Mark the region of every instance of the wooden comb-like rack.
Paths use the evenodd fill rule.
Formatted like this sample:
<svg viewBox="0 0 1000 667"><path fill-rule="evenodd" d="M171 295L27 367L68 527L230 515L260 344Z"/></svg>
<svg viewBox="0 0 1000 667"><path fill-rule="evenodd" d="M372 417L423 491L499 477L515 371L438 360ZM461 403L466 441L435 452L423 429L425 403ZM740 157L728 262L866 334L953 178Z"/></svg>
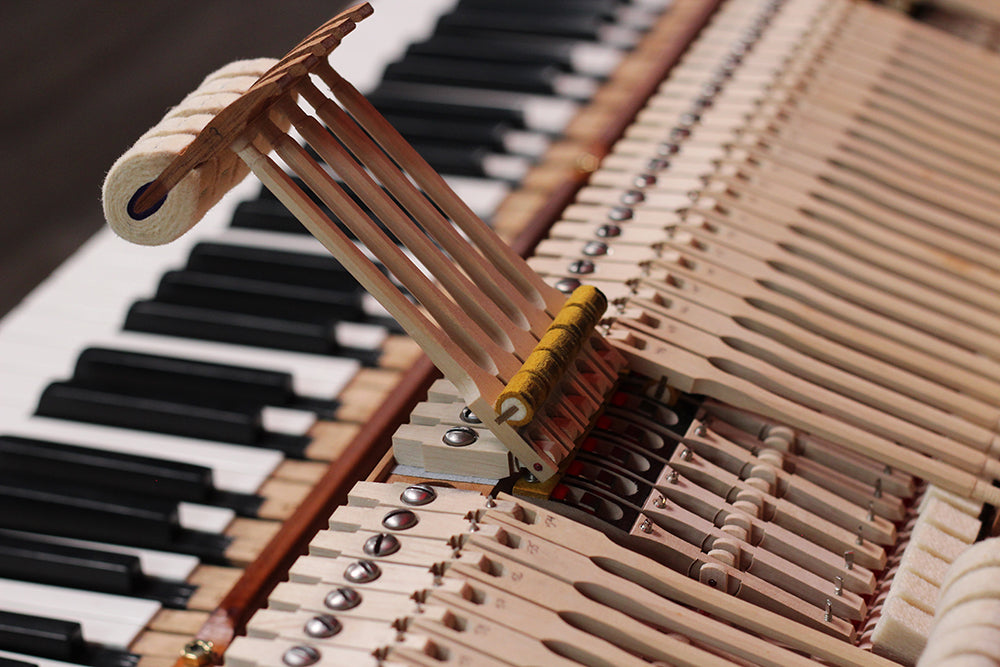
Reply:
<svg viewBox="0 0 1000 667"><path fill-rule="evenodd" d="M581 288L568 299L544 282L477 217L360 94L331 68L326 57L372 8L365 3L343 13L311 35L203 128L197 137L148 182L124 160L114 167L106 185L106 213L113 228L126 239L148 244L168 242L188 230L242 170L235 164L234 152L419 343L477 416L537 480L549 479L569 456L615 385L625 360L592 331L607 305L597 289ZM317 201L321 202L362 242L374 260L332 221ZM330 170L288 133L292 127ZM357 203L359 199L369 208L375 220ZM296 100L312 108L308 114ZM289 171L311 192L300 187Z"/></svg>

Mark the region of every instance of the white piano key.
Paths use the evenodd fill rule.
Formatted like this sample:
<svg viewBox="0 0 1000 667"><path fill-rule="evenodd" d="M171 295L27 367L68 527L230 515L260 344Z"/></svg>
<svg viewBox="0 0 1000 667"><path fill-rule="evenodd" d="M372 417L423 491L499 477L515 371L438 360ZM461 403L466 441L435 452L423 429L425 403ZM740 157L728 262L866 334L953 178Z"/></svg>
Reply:
<svg viewBox="0 0 1000 667"><path fill-rule="evenodd" d="M544 134L535 132L516 130L510 130L505 132L502 140L503 144L504 150L515 155L523 155L532 157L536 159L541 158L551 145L551 140Z"/></svg>
<svg viewBox="0 0 1000 667"><path fill-rule="evenodd" d="M106 450L184 462L211 468L217 489L254 494L284 458L281 453L271 450L161 434L134 431L120 428L25 415L0 407L0 423L5 434L43 439Z"/></svg>
<svg viewBox="0 0 1000 667"><path fill-rule="evenodd" d="M586 42L582 42L572 48L570 54L570 65L576 71L597 76L609 76L625 56L625 52L611 46Z"/></svg>
<svg viewBox="0 0 1000 667"><path fill-rule="evenodd" d="M178 504L178 521L183 528L219 534L223 533L232 522L236 515L234 511L230 509L190 503L182 502Z"/></svg>
<svg viewBox="0 0 1000 667"><path fill-rule="evenodd" d="M53 586L0 579L0 609L18 613L80 622L85 640L125 649L131 643L160 609L161 605L157 602L121 596L62 588Z"/></svg>
<svg viewBox="0 0 1000 667"><path fill-rule="evenodd" d="M518 181L524 178L531 167L531 161L521 156L500 154L485 155L482 161L482 167L484 172L493 178L511 181Z"/></svg>
<svg viewBox="0 0 1000 667"><path fill-rule="evenodd" d="M111 544L50 535L5 530L0 532L16 536L24 537L43 542L87 549L92 549L135 556L139 559L143 573L149 576L175 581L186 581L198 566L200 562L198 558L194 556L115 544Z"/></svg>
<svg viewBox="0 0 1000 667"><path fill-rule="evenodd" d="M262 410L262 425L267 431L295 435L304 435L316 423L316 416L312 412L281 407L265 406Z"/></svg>
<svg viewBox="0 0 1000 667"><path fill-rule="evenodd" d="M553 83L553 89L557 95L573 99L584 100L591 99L600 87L600 82L592 77L577 75L561 75L554 78Z"/></svg>
<svg viewBox="0 0 1000 667"><path fill-rule="evenodd" d="M478 217L487 218L496 210L500 203L510 192L510 186L502 182L464 176L446 175L445 181Z"/></svg>

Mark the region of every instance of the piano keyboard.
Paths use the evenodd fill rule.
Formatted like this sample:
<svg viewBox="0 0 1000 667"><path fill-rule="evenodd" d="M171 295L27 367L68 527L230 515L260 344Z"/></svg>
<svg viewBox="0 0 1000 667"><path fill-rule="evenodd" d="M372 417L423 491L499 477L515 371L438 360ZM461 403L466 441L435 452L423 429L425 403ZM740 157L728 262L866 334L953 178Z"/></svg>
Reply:
<svg viewBox="0 0 1000 667"><path fill-rule="evenodd" d="M778 210L782 216L790 214L788 203L782 197L793 197L788 184L802 187L797 178L813 166L828 170L817 173L822 186L814 186L821 193L816 198L827 206L829 199L848 192L854 205L899 190L898 180L878 181L881 188L876 191L854 176L858 170L870 178L873 165L885 164L871 160L869 155L857 160L849 147L832 167L822 162L825 155L819 148L798 154L796 135L782 136L779 151L770 145L754 145L737 136L736 153L721 150L722 143L731 143L733 128L742 127L743 114L754 112L753 97L768 89L759 84L782 66L790 47L809 42L809 29L826 20L835 25L843 4L831 3L825 10L820 3L788 1L784 3L728 3L713 23L720 35L699 43L727 44L726 49L696 46L671 78L677 77L682 85L655 99L628 136L603 163L605 167L591 177L591 187L581 192L577 205L567 210L565 219L553 228L554 238L540 247L536 266L559 286L569 286L581 279L593 279L613 296L634 300L621 302L621 312L611 330L613 337L627 330L628 343L663 314L650 314L649 307L670 308L671 301L652 291L651 283L668 276L671 289L693 284L691 275L684 273L703 260L700 254L693 259L678 253L677 267L670 265L666 274L646 270L646 266L659 270L671 260L669 253L711 252L720 227L729 233L729 244L758 253L762 238L787 245L797 243L795 254L812 259L818 246L812 237L792 241L780 236L777 226L768 227L764 220L755 219L745 228L728 228L734 209L742 212L744 207L760 211L758 204L784 206ZM25 389L4 392L4 416L9 416L12 434L102 447L111 451L153 454L164 458L171 451L181 463L195 461L212 469L216 496L226 496L227 502L246 501L246 497L258 491L262 485L295 486L301 498L308 488L307 480L315 480L320 466L291 462L283 455L262 450L259 442L231 444L240 428L223 428L218 424L218 416L188 413L180 427L190 427L194 422L212 424L229 435L218 439L228 441L223 445L206 442L209 438L196 438L193 433L124 433L120 427L105 424L66 424L68 419L120 419L124 414L134 422L157 423L160 429L177 428L177 420L164 416L177 405L167 401L168 405L131 401L123 413L118 404L105 409L109 394L99 387L91 392L75 391L81 387L52 385L53 380L81 377L77 385L84 383L78 344L59 352L59 342L51 356L43 350L45 333L52 330L51 322L63 322L67 313L76 321L86 345L106 348L105 360L121 350L170 355L202 363L186 366L186 373L208 373L217 362L262 368L270 362L275 369L297 369L287 380L295 389L291 392L292 407L267 403L253 414L244 430L251 438L263 438L282 447L286 455L330 460L386 392L390 392L403 369L412 363L413 355L399 342L399 356L375 351L367 356L383 358L380 369L364 368L358 358L333 361L318 371L311 360L317 357L308 353L323 337L309 334L308 327L295 327L296 336L272 338L273 332L263 332L253 318L261 313L244 311L238 299L226 291L229 285L223 278L206 281L203 276L170 275L169 291L159 279L165 267L180 268L198 239L226 245L277 248L306 255L318 255L315 245L295 233L259 229L275 216L265 197L255 209L267 213L243 228L225 227L225 216L214 230L203 222L189 244L179 250L169 245L172 250L161 253L165 261L152 269L153 262L133 260L135 280L116 280L107 291L107 311L102 300L94 310L76 303L85 304L84 292L104 291L104 284L77 277L64 278L73 306L63 306L63 314L47 320L43 327L22 314L37 300L34 297L0 328L0 340L6 341L7 331L16 345L9 354L0 346L5 367L11 375L26 378ZM585 41L601 36L610 41L598 48L560 51L560 57L569 57L576 68L575 74L542 76L530 67L497 65L494 69L441 66L442 50L463 42L462 33L489 28L483 38L485 44L497 38L494 34L508 29L509 24L474 1L462 5L461 10L440 23L438 36L413 48L401 66L389 70L385 81L370 94L382 110L397 123L418 147L422 147L429 160L443 172L456 174L452 180L459 192L475 193L470 196L481 204L473 204L479 214L488 215L497 210L496 220L505 229L504 207L496 204L509 191L512 182L549 179L545 159L541 169L529 171L539 156L546 153L558 163L560 154L550 148L551 135L562 130L579 109L583 100L596 88L596 84L615 64L622 52L636 47L649 17L655 15L657 7L644 1L614 13L617 22L612 26L605 20L538 20L541 30L558 29L565 37ZM991 475L995 472L995 460L968 453L962 447L972 444L985 452L994 447L991 429L997 424L990 409L990 362L967 351L979 345L988 346L989 339L975 330L982 327L982 310L989 308L986 289L992 285L988 270L971 271L956 276L933 265L922 276L916 268L903 275L910 280L922 279L922 282L948 295L932 300L932 289L916 297L927 310L942 310L941 318L922 321L916 332L906 334L905 342L920 347L921 342L928 344L919 353L906 356L913 359L912 366L898 362L890 351L901 342L896 336L877 349L889 350L880 363L903 365L910 375L891 379L894 391L910 392L914 400L926 401L933 394L937 408L925 409L888 397L875 399L891 402L890 409L878 403L878 410L905 410L900 418L919 421L917 427L876 424L888 438L906 440L911 446L926 448L966 473ZM944 562L955 559L963 547L941 547L941 540L922 541L911 536L948 528L948 536L958 539L954 534L961 525L966 546L978 525L976 504L961 504L954 496L935 490L937 519L927 519L930 528L917 530L921 520L916 518L907 494L898 495L882 488L889 485L891 478L905 489L913 485L898 470L871 473L880 469L881 463L859 464L854 460L846 476L867 468L869 475L874 474L870 495L880 502L861 499L869 494L869 489L849 488L844 472L835 473L805 456L800 459L787 458L780 454L761 458L759 474L745 490L749 497L756 497L750 490L776 485L785 466L795 470L795 476L809 476L834 485L841 499L851 499L850 505L838 505L843 510L842 522L859 522L863 528L854 538L849 527L837 524L824 532L835 537L836 550L828 547L830 553L851 553L838 567L855 575L837 576L850 582L827 577L817 597L807 600L810 610L798 612L811 619L806 625L849 639L860 636L859 643L869 649L873 642L875 618L879 615L898 623L898 617L887 612L894 606L905 606L912 622L896 632L913 633L908 654L893 654L894 658L911 661L919 636L916 630L926 629L931 609L927 610L926 597L918 600L912 591L892 597L896 591L882 578L878 595L873 596L878 612L866 616L866 605L852 598L852 585L872 594L854 579L870 561L882 562L874 543L901 544L894 541L896 526L906 526L908 536L926 550L937 549L933 556ZM766 664L794 664L802 658L771 646L757 646L759 641L746 634L725 634L725 640L712 641L703 629L699 636L690 624L672 634L657 636L659 648L638 650L635 644L619 646L625 653L614 653L605 647L598 653L605 662L601 664L631 664L638 657L682 664L721 664L722 661L755 661L761 655L757 650L773 652L774 657ZM366 632L378 638L373 645L359 642L348 646L343 654L325 647L321 650L301 645L299 628L312 616L277 621L286 629L279 633L267 627L267 620L250 623L255 636L281 636L284 639L266 648L254 640L239 640L230 655L235 664L263 657L259 664L275 664L284 659L285 664L333 664L333 660L357 660L351 664L361 664L372 647L396 641L386 630L371 627ZM137 611L122 612L123 617L134 616L143 620L133 630L104 631L103 620L88 618L84 626L84 636L109 647L132 646L132 650L147 656L144 661L169 662L168 655L177 648L177 638L166 637L163 631L175 631L178 637L190 634L204 614L180 619L150 605L146 615ZM428 659L419 653L430 651L426 631L437 646L449 646L453 652L468 651L467 659L492 665L488 660L515 664L544 655L547 662L581 659L580 654L541 633L537 638L543 648L530 659L530 653L511 653L502 658L474 651L445 631L447 625L433 626L431 616L415 620L416 636L425 638L411 644L401 643L381 664L428 664ZM244 504L239 509L206 508L204 504L183 502L175 510L180 515L176 520L186 530L218 533L238 523L247 533L256 533L256 550L263 545L259 535L272 535L274 530L245 517L233 519L235 513L246 512ZM505 111L507 118L518 117L516 129L490 127L499 139L493 146L475 151L473 159L469 159L466 143L456 140L461 148L449 146L455 135L481 136L484 124L452 119L454 134L442 136L440 125L432 127L424 119L405 114L410 108L451 119L472 115L479 117ZM969 252L961 257L971 263L985 264L989 254L983 247L990 245L990 237L979 234L966 239L954 239L941 232L930 241L906 242L914 253L929 253L926 246L938 245L950 252ZM201 297L209 284L227 297L222 312L231 314L207 320L210 325L230 318L243 336L235 341L207 326L197 311L206 307L201 301L192 304L188 299L192 293ZM846 650L846 644L837 649L810 635L804 646L798 640L791 645L835 664L882 664L870 654ZM315 455L316 442L303 437L302 420L335 415L347 420L343 430L347 432L331 444L317 447L325 452ZM372 339L395 340L373 324L337 325L336 342L347 348L373 348ZM711 571L741 580L728 538L713 532L720 546L708 553L709 561L699 561L707 581ZM955 222L961 217L984 215L985 205L963 204L959 200L948 200L947 206L956 207L957 215L940 215L930 221L932 227ZM973 167L956 170L978 189L985 190L985 180L977 181L983 160L976 157L976 150L954 156L955 163L971 160ZM702 464L703 451L689 447L674 451L671 468L690 474L691 464ZM977 428L960 425L961 431L931 434L948 410L961 410L961 420L977 421ZM724 419L707 425L693 425L688 437L692 445L707 435L714 437L716 428L730 429L725 436L743 440ZM492 74L499 87L531 85L529 94L493 93L485 96L481 91L483 70ZM250 562L257 554L249 539L232 552L224 552L223 568L228 568L229 562ZM157 291L157 301L141 301L131 307L129 330L120 333L101 325L114 320L137 299L147 298ZM596 502L588 487L574 487L568 482L559 492L565 494L564 499L584 505ZM977 402L963 402L960 392L966 388L953 379L958 374L977 377L973 391L980 392ZM262 340L287 348L267 362L246 342L251 341L259 345ZM54 541L64 547L86 546L84 540L95 537L83 528ZM189 572L203 572L199 581L236 576L231 569L210 569L202 564ZM658 524L650 519L636 518L635 526L625 527L638 535L659 533ZM938 483L955 486L971 479L969 474L953 474L950 469L940 471ZM919 215L904 199L925 193L906 191L891 201L903 214ZM382 324L378 309L370 304L350 305L348 308L360 309L359 317ZM707 87L694 83L706 73L706 67L722 63L722 68L713 71L722 80ZM951 338L946 365L936 356L942 354L927 336ZM780 421L790 421L787 414L776 410L771 402L751 402L749 406L759 411L762 407ZM45 392L50 416L27 416L37 404L35 398ZM886 253L868 252L859 259L836 256L840 262L885 261ZM834 202L837 231L854 219L843 215L844 199ZM590 159L576 160L571 168L562 165L555 169L575 173L592 169ZM641 505L645 516L655 515L656 504L665 498L651 495ZM315 633L330 632L330 616L309 621ZM160 629L134 642L125 641L138 633L151 617L152 627ZM756 20L748 26L730 17L739 16L739 8L751 7L750 13ZM176 340L153 330L165 324L174 332L187 332L187 338ZM767 580L745 579L748 590L772 590ZM273 519L286 518L294 510L294 501L266 516ZM308 611L326 612L341 601L323 594L326 601ZM911 237L893 227L888 236L880 229L866 230L866 234L897 240L892 234ZM42 300L36 311L46 318L61 309ZM794 259L785 260L793 268L780 267L795 276L807 271L803 262L795 263ZM725 162L719 178L710 181L705 188L700 181L714 172L717 160ZM17 584L12 584L10 599L23 599L31 594ZM880 288L890 291L894 280L887 272L878 275ZM583 475L594 464L582 456L573 475ZM637 365L655 380L661 371L658 364ZM723 290L733 283L714 284L707 281L698 287L704 291ZM626 424L612 421L600 437L610 438L616 428L626 429ZM940 144L911 147L924 155L942 150ZM126 547L152 563L158 555L135 547ZM911 549L895 548L888 558L905 560ZM816 107L819 119L813 119L814 125L826 126L833 121ZM910 305L891 312L894 319L906 318L913 308ZM19 523L8 531L11 541L24 534L12 532L32 529ZM846 448L857 447L842 436L823 432ZM799 601L775 602L773 605L789 613L782 605L801 610ZM780 124L784 117L760 114L761 122ZM944 318L953 316L967 322L969 327L955 327ZM802 19L797 10L819 12L820 19ZM788 99L794 99L794 77L800 72L790 71ZM10 607L13 613L40 612L39 607ZM664 233L663 226L685 223L678 233ZM883 307L883 300L873 293L867 307ZM798 448L809 439L799 432L791 437ZM725 602L712 611L739 627L739 623L720 610ZM837 94L853 92L852 85L837 88L835 80L830 80ZM415 21L409 26L417 32L434 21ZM728 49L734 37L742 36L744 43L737 50ZM917 566L909 570L918 580L929 575ZM600 503L590 506L590 511L599 514L610 506ZM719 327L718 320L700 320L698 326ZM357 576L370 576L368 564L359 565ZM191 331L200 332L193 337L209 338L208 342L190 343ZM924 479L933 479L937 469L921 469ZM880 218L888 226L900 217L899 213ZM692 89L701 91L694 108L690 106ZM829 93L819 93L819 103L832 103ZM628 399L634 402L650 400L643 392ZM970 485L967 490L988 495L988 489ZM281 289L263 296L255 291L255 305L270 294L281 294ZM523 219L532 215L521 209L510 217ZM850 408L836 414L845 419L855 415ZM773 638L768 632L750 626L751 632ZM114 263L110 255L97 258L97 263ZM495 59L494 50L481 55L486 62ZM909 466L912 459L901 454L900 465ZM326 427L336 431L332 424L316 425L314 434ZM704 383L692 386L697 392L712 393L704 388ZM899 150L900 142L895 136L889 150ZM247 194L229 199L230 209ZM967 443L954 450L950 438ZM826 234L838 239L851 239L848 235L835 236L834 230ZM520 199L538 201L537 192ZM670 11L683 11L689 4L678 2L679 7ZM744 351L760 343L741 343ZM191 330L191 319L197 319L200 327ZM771 125L763 125L761 129L777 134ZM780 35L775 44L766 39L774 34ZM43 597L50 594L35 588L34 594ZM358 391L358 399L348 399L349 392ZM152 652L141 650L143 646L157 645ZM134 656L116 656L117 660L134 660ZM651 251L640 250L641 246L657 245ZM821 254L826 267L831 261L828 255ZM538 51L550 51L535 40ZM830 450L828 442L813 448ZM313 448L314 455L307 455L302 447ZM674 484L669 473L662 484ZM527 46L521 54L526 57L533 53ZM723 400L732 400L732 393L720 395ZM500 150L510 150L514 156L499 154ZM975 283L976 288L964 289L967 282ZM554 92L570 99L553 99ZM810 98L800 106L816 105ZM803 208L806 204L792 200L794 206ZM746 515L748 506L735 506ZM129 363L139 363L140 357L131 357ZM865 281L877 273L869 269ZM840 451L839 459L853 459ZM841 549L852 542L857 549ZM206 601L201 609L208 610L213 607ZM776 637L782 643L788 642L787 636ZM115 245L109 237L103 240L109 246ZM755 296L740 297L747 301L760 298ZM815 128L813 125L796 129L804 131ZM701 198L695 198L691 192L702 192ZM548 265L546 257L559 258ZM487 527L492 519L486 518L481 521ZM500 631L491 626L482 632ZM98 418L92 408L100 405ZM516 635L506 634L508 644ZM890 111L898 111L898 105L890 105ZM271 499L265 495L262 509ZM814 273L808 276L811 281L818 281ZM444 534L428 535L440 540ZM35 359L53 359L42 364ZM672 384L679 384L675 376L670 378ZM820 214L830 216L829 207ZM127 361L119 353L117 362ZM274 597L273 605L284 604ZM898 89L890 91L890 95L899 95ZM974 226L962 227L972 233ZM840 336L849 337L855 332L851 331ZM831 404L822 404L825 413ZM569 554L557 552L559 559ZM876 650L892 653L875 645ZM548 538L558 544L559 537ZM750 255L755 260L768 258ZM717 411L726 412L724 407L716 407ZM861 211L867 215L870 205ZM677 331L682 325L670 325ZM230 546L239 545L239 537ZM966 303L954 304L955 298ZM354 81L364 81L349 74ZM615 261L625 259L619 267ZM644 269L635 273L636 265ZM753 624L752 620L744 620L744 624ZM102 367L99 363L86 368ZM518 202L517 196L507 202ZM238 409L231 413L246 413Z"/></svg>
<svg viewBox="0 0 1000 667"><path fill-rule="evenodd" d="M256 562L270 539L281 545L280 526L302 506L317 502L309 493L331 460L366 460L349 445L414 362L416 351L371 299L360 299L365 323L356 314L337 323L333 332L295 320L284 323L294 336L282 336L246 312L221 271L242 271L237 278L260 278L260 271L281 271L280 277L249 288L282 292L275 283L322 279L336 267L315 241L288 224L291 217L250 181L233 190L181 243L133 252L111 233L102 231L0 324L0 366L8 380L0 391L6 517L3 533L0 611L81 624L84 643L72 635L55 642L2 643L2 659L33 664L169 664L239 580L243 565ZM545 30L533 35L485 31L495 49L481 56L496 62L508 43L535 44L539 56L516 67L515 85L491 92L483 81L421 82L422 58L454 58L454 37L434 30L438 17L454 9L454 1L422 3L420 9L383 0L371 22L385 48L374 58L366 39L338 49L339 66L431 151L449 181L478 214L489 218L534 162L554 163L545 153L587 101L581 94L596 88L626 56L666 3L643 0L611 17L600 2L576 18L617 40L610 43L571 33L554 42ZM164 542L164 534L134 535L109 523L140 507L155 516L161 533L198 538L192 543ZM52 515L12 520L27 493L59 492ZM88 498L118 498L107 512L59 518L58 512L81 502L81 492ZM547 73L554 57L567 73L557 82L571 94L519 86ZM65 489L53 479L28 489L17 476L39 462L66 479ZM179 401L174 388L204 383L200 399L223 403L218 410L197 410L190 397ZM256 249L271 254L248 273L226 258L236 250L242 263ZM386 63L415 61L416 74L379 77ZM13 618L13 633L31 634L44 620ZM87 580L112 562L122 573L107 583ZM221 320L241 327L242 338L213 327ZM157 372L155 400L146 399L149 372ZM190 301L206 292L206 281L222 301ZM474 31L475 6L457 16ZM351 357L325 354L335 343L349 349ZM52 572L40 572L30 561L53 563ZM26 600L52 598L51 604L24 606ZM460 137L448 133L460 126L469 130ZM402 58L408 43L422 46ZM493 126L478 121L497 116Z"/></svg>

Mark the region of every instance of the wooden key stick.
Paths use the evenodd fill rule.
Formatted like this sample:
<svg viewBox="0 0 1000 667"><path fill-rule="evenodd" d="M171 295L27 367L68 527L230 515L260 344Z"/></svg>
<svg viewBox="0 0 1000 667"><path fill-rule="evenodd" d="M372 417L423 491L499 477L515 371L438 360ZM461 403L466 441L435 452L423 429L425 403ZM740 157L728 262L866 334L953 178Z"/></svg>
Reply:
<svg viewBox="0 0 1000 667"><path fill-rule="evenodd" d="M666 614L659 613L664 599L699 608L718 618L839 665L856 664L884 664L879 658L859 651L852 651L843 643L794 623L699 583L614 544L600 533L543 509L531 508L523 520L513 523L497 516L496 522L505 524L509 530L535 537L520 538L517 550L504 553L536 568L554 569L557 563L574 562L574 568L560 568L562 572L553 572L557 577L572 581L588 572L595 577L591 585L579 587L590 596L628 605L628 600L614 592L628 586L628 596L635 595L638 606L628 606L628 614L640 614L655 624L672 623ZM711 636L721 628L682 629L700 641L712 644L730 638L723 635ZM547 551L557 545L567 559L543 560L532 557L532 552L539 553L543 545ZM729 650L735 655L765 664L763 658L744 648L732 645ZM661 600L650 604L639 599L642 595L632 582L652 593ZM494 521L487 511L483 521ZM579 554L571 562L569 552Z"/></svg>

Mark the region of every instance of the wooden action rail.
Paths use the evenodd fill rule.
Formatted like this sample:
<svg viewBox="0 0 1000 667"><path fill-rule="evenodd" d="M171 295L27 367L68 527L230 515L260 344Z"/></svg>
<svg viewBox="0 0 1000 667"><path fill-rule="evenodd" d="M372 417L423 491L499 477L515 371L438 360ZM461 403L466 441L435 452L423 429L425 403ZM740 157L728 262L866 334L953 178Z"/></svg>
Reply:
<svg viewBox="0 0 1000 667"><path fill-rule="evenodd" d="M571 128L569 140L556 145L536 172L527 209L516 191L503 208L504 232L515 237L511 244L515 254L525 257L583 183L593 166L608 152L660 81L711 15L720 0L680 0L602 86L598 104L583 109ZM265 595L324 521L325 512L342 501L351 483L373 468L385 471L385 465L374 465L388 446L391 432L406 416L436 374L425 358L412 367L382 410L375 411L352 442L239 579L186 650L182 660L188 666L216 661L237 632L241 631L253 610L263 604ZM220 174L195 181L196 213L206 211L230 185L242 178L241 162L224 147L234 138L235 128L289 90L289 77L275 68L260 79L238 110L224 115L207 104L205 113L217 113L198 141L177 145L180 155L164 162L162 155L122 200L111 198L113 210L109 210L106 197L106 213L118 231L146 243L181 234L197 221L188 206L178 206L169 223L160 210L172 207L166 195L184 189L186 174L216 171ZM362 5L333 19L300 44L284 62L296 72L322 58L371 10ZM168 142L167 150L175 150L175 142ZM151 230L158 239L143 236ZM210 157L221 150L220 158Z"/></svg>

